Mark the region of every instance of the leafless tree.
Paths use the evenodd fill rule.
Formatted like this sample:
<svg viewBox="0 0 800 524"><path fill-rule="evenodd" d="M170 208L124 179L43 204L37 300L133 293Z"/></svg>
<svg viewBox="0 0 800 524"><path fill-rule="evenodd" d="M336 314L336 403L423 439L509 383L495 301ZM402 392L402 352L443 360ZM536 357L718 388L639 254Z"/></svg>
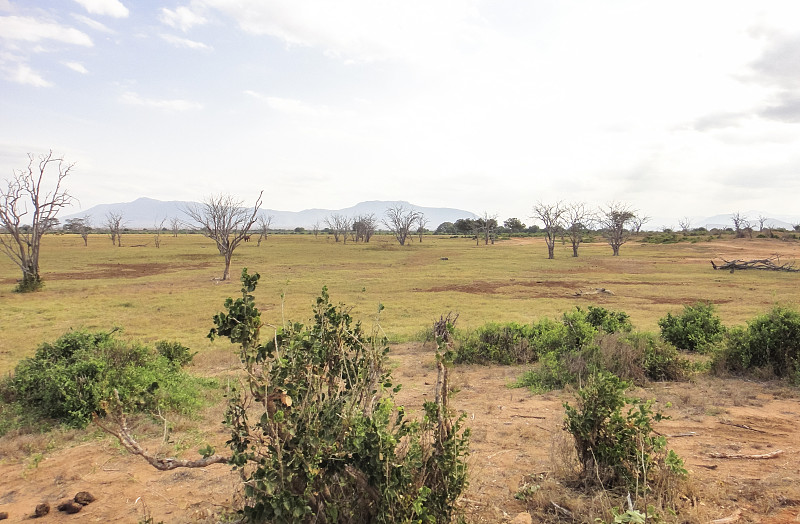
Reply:
<svg viewBox="0 0 800 524"><path fill-rule="evenodd" d="M736 238L743 238L748 231L748 230L752 231L750 222L746 216L737 211L732 214L731 218L733 222Z"/></svg>
<svg viewBox="0 0 800 524"><path fill-rule="evenodd" d="M160 236L166 222L167 218L165 216L159 223L157 219L154 225L154 243L156 248L160 248Z"/></svg>
<svg viewBox="0 0 800 524"><path fill-rule="evenodd" d="M334 214L330 215L324 219L325 223L328 227L333 235L336 242L339 242L340 238L342 239L344 244L346 244L348 232L351 227L349 218L335 212Z"/></svg>
<svg viewBox="0 0 800 524"><path fill-rule="evenodd" d="M425 217L423 213L420 212L417 220L418 230L417 230L419 237L419 242L422 243L424 233L428 224L429 224L429 219Z"/></svg>
<svg viewBox="0 0 800 524"><path fill-rule="evenodd" d="M170 228L172 232L173 237L178 237L179 232L182 225L182 223L181 219L177 217L174 217L170 219Z"/></svg>
<svg viewBox="0 0 800 524"><path fill-rule="evenodd" d="M595 215L591 209L584 203L574 203L566 206L563 216L563 219L565 232L571 243L573 252L573 257L578 257L578 249L584 238L584 236L590 229L595 219Z"/></svg>
<svg viewBox="0 0 800 524"><path fill-rule="evenodd" d="M257 244L260 247L262 240L266 239L270 230L271 223L274 218L274 215L262 215L264 214L258 216L258 228L259 236Z"/></svg>
<svg viewBox="0 0 800 524"><path fill-rule="evenodd" d="M357 242L361 241L368 243L375 232L377 225L377 220L374 214L366 214L364 215L359 215L353 220L352 227L354 234L354 240Z"/></svg>
<svg viewBox="0 0 800 524"><path fill-rule="evenodd" d="M689 231L691 228L691 220L687 217L685 217L677 222L683 234L686 235Z"/></svg>
<svg viewBox="0 0 800 524"><path fill-rule="evenodd" d="M387 227L395 236L401 246L404 245L411 231L412 226L418 221L419 213L411 209L407 209L401 204L397 204L387 209L383 222Z"/></svg>
<svg viewBox="0 0 800 524"><path fill-rule="evenodd" d="M640 233L644 224L651 220L651 217L645 215L641 215L635 214L631 220L630 225L632 232L636 233L636 234Z"/></svg>
<svg viewBox="0 0 800 524"><path fill-rule="evenodd" d="M553 204L545 204L539 201L533 208L534 215L530 218L537 219L542 222L545 239L548 251L548 259L554 259L554 248L556 237L562 229L563 216L566 211L565 205L560 201Z"/></svg>
<svg viewBox="0 0 800 524"><path fill-rule="evenodd" d="M21 291L32 291L40 288L39 259L41 239L56 223L58 211L72 202L73 198L61 185L72 169L75 163L66 163L62 157L54 157L51 151L36 158L32 154L28 154L29 162L27 169L15 171L11 179L7 179L5 188L0 189L0 248L22 271L23 277L17 289ZM49 182L49 173L54 171L55 181Z"/></svg>
<svg viewBox="0 0 800 524"><path fill-rule="evenodd" d="M490 241L494 245L495 233L498 226L496 214L492 215L485 211L481 217L473 221L474 233L477 246L481 237L483 237L485 245L488 245Z"/></svg>
<svg viewBox="0 0 800 524"><path fill-rule="evenodd" d="M227 194L213 195L209 197L201 204L188 206L184 211L198 226L203 235L215 241L219 252L225 258L225 266L222 281L230 279L230 265L233 252L244 239L257 219L257 215L262 202L263 191L261 191L252 208L243 207L243 202Z"/></svg>
<svg viewBox="0 0 800 524"><path fill-rule="evenodd" d="M316 220L312 226L312 233L316 239L318 235L320 230L320 224L319 220Z"/></svg>
<svg viewBox="0 0 800 524"><path fill-rule="evenodd" d="M124 225L124 218L122 212L110 212L106 214L106 226L109 230L109 233L112 241L112 245L116 245L122 248L121 239L122 226Z"/></svg>
<svg viewBox="0 0 800 524"><path fill-rule="evenodd" d="M636 213L626 204L616 202L612 202L600 210L598 221L602 229L603 234L612 248L613 256L619 256L620 247L629 239L631 232L629 228L633 223L636 218Z"/></svg>

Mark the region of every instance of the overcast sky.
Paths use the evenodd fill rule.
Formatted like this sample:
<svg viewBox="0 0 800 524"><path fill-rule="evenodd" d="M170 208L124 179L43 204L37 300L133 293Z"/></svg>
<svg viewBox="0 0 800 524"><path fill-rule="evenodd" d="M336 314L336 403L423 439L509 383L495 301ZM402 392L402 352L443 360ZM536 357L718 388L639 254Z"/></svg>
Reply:
<svg viewBox="0 0 800 524"><path fill-rule="evenodd" d="M51 150L78 164L67 185L80 202L70 213L102 203L126 202L144 196L165 200L197 200L225 191L249 202L264 188L264 207L282 210L347 207L364 200L406 200L422 206L452 207L526 219L537 201L625 202L653 217L703 216L756 209L775 215L800 213L800 1L757 1L522 0L518 1L422 0L189 0L156 2L124 0L0 0L0 180L27 166L27 154Z"/></svg>

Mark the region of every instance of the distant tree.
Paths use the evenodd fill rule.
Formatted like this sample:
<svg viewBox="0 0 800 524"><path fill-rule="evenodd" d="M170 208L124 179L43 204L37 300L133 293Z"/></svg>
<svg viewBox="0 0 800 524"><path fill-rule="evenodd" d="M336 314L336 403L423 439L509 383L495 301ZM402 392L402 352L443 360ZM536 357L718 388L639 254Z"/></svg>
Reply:
<svg viewBox="0 0 800 524"><path fill-rule="evenodd" d="M305 228L300 226L301 227L296 227L294 230L294 232L300 234L304 234L305 232Z"/></svg>
<svg viewBox="0 0 800 524"><path fill-rule="evenodd" d="M267 215L261 214L258 218L257 224L257 228L259 235L257 242L257 246L260 247L262 240L266 239L270 230L271 223L273 219L273 215Z"/></svg>
<svg viewBox="0 0 800 524"><path fill-rule="evenodd" d="M742 238L746 235L746 230L751 227L747 217L739 212L732 213L731 218L733 222L736 238Z"/></svg>
<svg viewBox="0 0 800 524"><path fill-rule="evenodd" d="M477 246L481 237L483 237L485 245L488 245L490 241L494 244L496 230L498 226L497 219L497 215L489 215L488 212L484 212L483 216L473 221L473 230Z"/></svg>
<svg viewBox="0 0 800 524"><path fill-rule="evenodd" d="M11 179L7 179L5 188L0 189L0 248L22 271L22 279L16 289L22 292L40 290L42 283L39 272L39 259L41 238L57 223L57 214L64 207L70 204L73 198L61 185L72 169L75 163L66 163L62 157L54 157L51 151L39 156L37 161L32 154L28 154L29 162L27 169L15 171ZM55 169L54 180L49 182L50 175Z"/></svg>
<svg viewBox="0 0 800 524"><path fill-rule="evenodd" d="M419 213L411 209L407 209L401 204L396 204L386 210L383 222L394 235L401 246L404 245L410 234L412 226L417 223L419 217Z"/></svg>
<svg viewBox="0 0 800 524"><path fill-rule="evenodd" d="M122 247L121 242L121 234L124 223L124 218L122 212L110 212L106 214L106 226L112 241L112 245L117 245L118 247Z"/></svg>
<svg viewBox="0 0 800 524"><path fill-rule="evenodd" d="M677 222L683 234L685 235L690 231L691 227L691 220L687 217L685 217Z"/></svg>
<svg viewBox="0 0 800 524"><path fill-rule="evenodd" d="M612 248L613 256L619 256L620 247L629 239L631 232L629 228L636 217L636 213L626 204L616 202L612 202L600 210L598 221L602 229L603 234Z"/></svg>
<svg viewBox="0 0 800 524"><path fill-rule="evenodd" d="M91 225L91 218L87 215L83 216L85 217L68 219L62 229L65 232L79 234L83 240L85 246L88 246L88 235L92 228Z"/></svg>
<svg viewBox="0 0 800 524"><path fill-rule="evenodd" d="M320 223L318 219L312 226L312 234L313 234L316 239L320 231Z"/></svg>
<svg viewBox="0 0 800 524"><path fill-rule="evenodd" d="M354 234L354 238L356 242L362 241L368 243L375 232L377 225L377 219L373 213L358 216L353 220L352 227Z"/></svg>
<svg viewBox="0 0 800 524"><path fill-rule="evenodd" d="M548 251L548 259L554 259L554 246L556 237L562 229L563 216L566 211L565 205L560 201L553 204L547 204L540 202L533 207L534 219L538 219L543 225L543 230L545 233L545 239Z"/></svg>
<svg viewBox="0 0 800 524"><path fill-rule="evenodd" d="M526 225L517 218L510 218L504 221L504 227L508 229L512 233L518 233L523 231L526 229Z"/></svg>
<svg viewBox="0 0 800 524"><path fill-rule="evenodd" d="M434 233L438 235L453 235L457 234L457 230L455 225L451 222L446 221L440 224L436 229Z"/></svg>
<svg viewBox="0 0 800 524"><path fill-rule="evenodd" d="M567 206L563 216L564 222L565 232L571 243L573 252L573 257L578 257L578 249L586 234L591 228L595 217L593 211L584 203L574 203Z"/></svg>
<svg viewBox="0 0 800 524"><path fill-rule="evenodd" d="M350 219L338 213L335 213L325 218L324 220L330 231L334 236L335 241L339 242L340 238L343 239L343 243L346 244L348 231L350 230Z"/></svg>
<svg viewBox="0 0 800 524"><path fill-rule="evenodd" d="M639 234L645 223L650 222L651 217L643 215L635 215L631 220L630 224L632 232Z"/></svg>
<svg viewBox="0 0 800 524"><path fill-rule="evenodd" d="M419 242L422 243L423 235L426 230L426 226L429 224L429 220L425 217L423 213L419 213L419 217L417 218L417 222L418 228L417 232L419 236Z"/></svg>
<svg viewBox="0 0 800 524"><path fill-rule="evenodd" d="M172 232L173 237L177 237L179 233L182 223L181 219L177 217L174 217L170 219L170 228Z"/></svg>
<svg viewBox="0 0 800 524"><path fill-rule="evenodd" d="M454 224L455 230L460 234L465 235L470 235L474 236L476 233L476 220L468 218L458 219Z"/></svg>
<svg viewBox="0 0 800 524"><path fill-rule="evenodd" d="M165 217L159 222L156 218L156 222L154 224L154 244L156 248L160 248L160 236L163 229L164 231L164 225L168 219Z"/></svg>
<svg viewBox="0 0 800 524"><path fill-rule="evenodd" d="M225 264L222 280L228 280L230 276L230 265L233 252L244 239L249 236L249 231L256 221L259 209L262 204L263 190L258 196L252 209L243 207L243 201L236 200L231 195L223 194L208 197L202 204L189 206L184 211L199 227L200 232L205 236L215 241L219 252L224 258Z"/></svg>

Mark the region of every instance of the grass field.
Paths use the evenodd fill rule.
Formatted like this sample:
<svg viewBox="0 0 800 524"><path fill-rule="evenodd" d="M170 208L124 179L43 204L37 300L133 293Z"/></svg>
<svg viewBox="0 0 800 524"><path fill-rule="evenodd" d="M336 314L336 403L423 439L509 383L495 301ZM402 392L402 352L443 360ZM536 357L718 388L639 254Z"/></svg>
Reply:
<svg viewBox="0 0 800 524"><path fill-rule="evenodd" d="M211 346L205 337L225 298L239 294L238 274L243 266L262 275L257 296L265 321L278 326L284 319L305 321L310 315L310 306L325 284L333 300L354 307L355 316L371 323L379 304L386 306L379 321L392 342L416 339L440 315L451 311L459 313L459 328L473 328L490 321L528 321L545 316L555 316L574 307L596 303L628 313L639 330L657 330L657 319L699 299L713 302L726 325L740 324L776 304L795 305L800 297L797 274L755 271L734 273L713 271L708 260L764 257L777 253L789 261L799 254L798 244L765 239L653 245L632 241L622 247L621 257L613 257L606 243L583 244L578 258L572 258L569 246L556 245L556 260L547 260L543 239L513 239L486 246L464 238L425 237L424 242L401 247L388 236L375 236L369 244L337 243L325 235L272 235L259 247L254 243L242 244L234 254L231 281L219 282L224 264L213 243L199 235L162 236L161 249L156 249L151 235L124 235L123 247L113 247L106 236L92 235L87 248L77 235L53 235L45 237L40 262L45 290L28 295L11 292L20 273L7 258L0 259L0 372L7 372L22 357L29 356L40 342L53 339L71 328L109 329L119 325L128 337L148 342L164 339L178 340L202 352ZM575 292L607 287L613 294L575 296Z"/></svg>

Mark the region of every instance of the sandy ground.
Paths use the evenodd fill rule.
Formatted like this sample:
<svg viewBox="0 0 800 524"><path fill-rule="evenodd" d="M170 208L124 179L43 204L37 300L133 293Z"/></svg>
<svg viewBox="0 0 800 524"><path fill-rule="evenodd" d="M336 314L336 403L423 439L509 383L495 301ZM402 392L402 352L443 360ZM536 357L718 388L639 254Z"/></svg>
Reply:
<svg viewBox="0 0 800 524"><path fill-rule="evenodd" d="M704 522L737 514L740 522L800 522L800 435L800 402L797 391L775 382L759 383L750 381L703 377L691 382L656 384L633 393L646 398L655 398L672 419L661 423L657 429L665 435L692 434L668 439L671 446L684 458L692 480L696 508L685 521ZM140 522L151 516L153 522L214 522L229 507L238 477L226 465L159 473L138 457L129 456L110 438L100 438L44 453L41 460L18 456L0 458L0 511L9 513L8 522L28 521L38 503L48 502L52 512L38 520L45 522ZM514 497L525 478L548 475L554 471L557 444L565 442L562 429L564 400L573 401L572 395L562 392L539 395L506 387L524 370L514 367L490 366L460 366L455 369L450 381L457 390L451 405L466 412L471 429L470 488L461 501L468 522L504 522L526 513L526 504ZM431 349L415 343L393 347L394 379L404 385L397 400L411 410L418 409L426 396L430 396L436 376ZM98 500L71 516L55 510L56 504L80 491L90 491ZM761 454L783 451L772 459L711 458L710 453ZM214 438L223 444L227 435L221 423ZM152 450L158 447L158 438L142 442ZM534 513L533 523L545 518Z"/></svg>

